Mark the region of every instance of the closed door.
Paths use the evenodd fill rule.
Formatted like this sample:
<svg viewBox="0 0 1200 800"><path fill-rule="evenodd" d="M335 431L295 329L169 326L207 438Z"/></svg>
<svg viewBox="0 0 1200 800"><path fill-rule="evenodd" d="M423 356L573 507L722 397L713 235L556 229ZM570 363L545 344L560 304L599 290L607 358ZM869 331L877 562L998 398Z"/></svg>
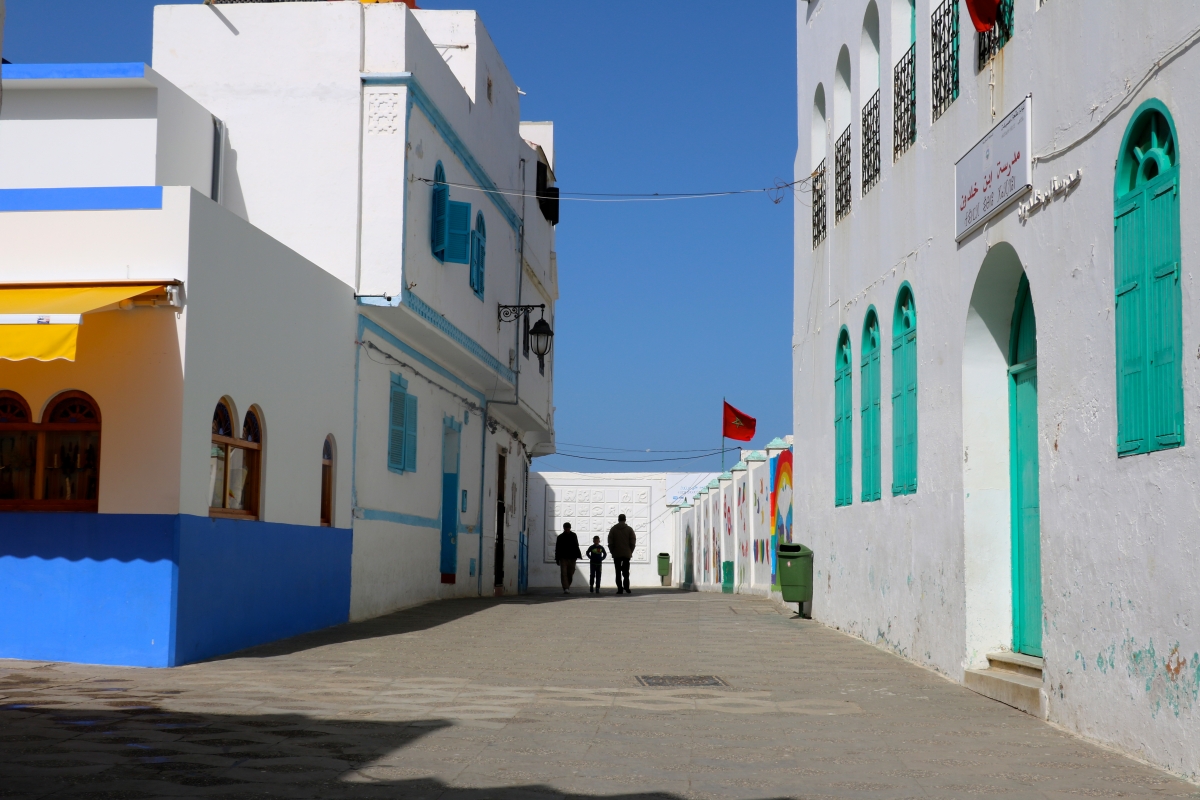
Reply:
<svg viewBox="0 0 1200 800"><path fill-rule="evenodd" d="M440 569L443 583L455 583L457 570L457 530L459 517L458 506L459 478L459 451L460 433L452 428L444 428L443 440L442 498L441 515L441 544Z"/></svg>
<svg viewBox="0 0 1200 800"><path fill-rule="evenodd" d="M1014 318L1014 336L1010 374L1012 488L1013 605L1014 651L1040 657L1042 653L1042 593L1041 588L1036 337L1036 324L1033 306L1027 284L1023 281L1018 296L1018 308Z"/></svg>

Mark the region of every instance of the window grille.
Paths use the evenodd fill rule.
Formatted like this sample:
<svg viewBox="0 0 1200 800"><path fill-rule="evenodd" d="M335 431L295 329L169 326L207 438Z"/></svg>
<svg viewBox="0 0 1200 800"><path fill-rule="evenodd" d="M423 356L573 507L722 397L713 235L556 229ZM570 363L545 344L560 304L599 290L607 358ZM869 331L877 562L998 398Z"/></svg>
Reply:
<svg viewBox="0 0 1200 800"><path fill-rule="evenodd" d="M851 126L848 125L844 131L838 138L835 145L835 220L839 221L850 213L852 193L851 174Z"/></svg>
<svg viewBox="0 0 1200 800"><path fill-rule="evenodd" d="M879 92L878 89L863 108L862 115L862 194L864 197L878 181L880 174L880 125Z"/></svg>
<svg viewBox="0 0 1200 800"><path fill-rule="evenodd" d="M945 0L934 13L932 19L932 99L933 119L936 121L959 95L959 23L958 0Z"/></svg>
<svg viewBox="0 0 1200 800"><path fill-rule="evenodd" d="M812 200L812 224L813 246L814 250L826 237L826 162L824 158L811 176Z"/></svg>
<svg viewBox="0 0 1200 800"><path fill-rule="evenodd" d="M915 64L916 46L915 42L896 65L894 71L894 127L893 156L896 161L916 140L917 131L916 116L916 79Z"/></svg>
<svg viewBox="0 0 1200 800"><path fill-rule="evenodd" d="M978 33L978 59L977 64L978 70L982 71L1011 38L1013 34L1013 0L1000 0L997 12L996 21L991 30Z"/></svg>

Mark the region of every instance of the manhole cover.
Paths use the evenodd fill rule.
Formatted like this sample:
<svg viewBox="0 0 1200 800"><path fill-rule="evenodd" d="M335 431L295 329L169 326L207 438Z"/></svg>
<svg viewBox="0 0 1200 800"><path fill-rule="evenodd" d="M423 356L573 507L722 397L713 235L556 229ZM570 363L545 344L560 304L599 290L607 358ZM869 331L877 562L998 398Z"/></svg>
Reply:
<svg viewBox="0 0 1200 800"><path fill-rule="evenodd" d="M717 676L705 675L676 676L662 675L647 675L645 676L636 676L637 681L643 686L652 687L698 687L715 686L722 687L730 685Z"/></svg>

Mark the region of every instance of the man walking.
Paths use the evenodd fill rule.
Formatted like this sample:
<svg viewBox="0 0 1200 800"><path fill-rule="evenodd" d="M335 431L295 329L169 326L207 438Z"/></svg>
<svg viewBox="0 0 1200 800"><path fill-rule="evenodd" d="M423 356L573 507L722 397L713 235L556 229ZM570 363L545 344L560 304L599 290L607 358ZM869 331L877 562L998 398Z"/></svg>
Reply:
<svg viewBox="0 0 1200 800"><path fill-rule="evenodd" d="M568 594L576 568L576 561L582 558L577 536L571 529L570 523L564 523L562 533L556 538L555 555L555 561L560 567L560 577L564 595Z"/></svg>
<svg viewBox="0 0 1200 800"><path fill-rule="evenodd" d="M626 593L631 593L629 586L629 577L630 563L636 544L636 536L634 530L626 524L626 517L623 513L618 518L618 523L611 528L608 537L608 549L613 558L618 590L617 594Z"/></svg>

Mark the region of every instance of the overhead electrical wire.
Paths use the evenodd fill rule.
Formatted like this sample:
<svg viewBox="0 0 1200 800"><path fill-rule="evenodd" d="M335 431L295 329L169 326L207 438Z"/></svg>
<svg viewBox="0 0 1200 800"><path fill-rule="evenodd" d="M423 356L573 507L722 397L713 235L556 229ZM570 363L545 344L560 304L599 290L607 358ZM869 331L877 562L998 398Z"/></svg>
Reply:
<svg viewBox="0 0 1200 800"><path fill-rule="evenodd" d="M598 450L614 452L645 453L699 453L708 452L709 448L699 448L672 450L663 450L641 449L620 448L561 442L556 442L558 446L565 447L582 448L592 450Z"/></svg>
<svg viewBox="0 0 1200 800"><path fill-rule="evenodd" d="M696 460L721 454L721 449L699 455L648 459L628 459L610 458L562 453L555 453L544 457L547 458L557 456L568 458L617 463L629 463L633 464Z"/></svg>
<svg viewBox="0 0 1200 800"><path fill-rule="evenodd" d="M561 192L558 199L585 202L605 202L609 203L630 202L647 202L712 198L748 194L768 194L773 203L777 204L781 202L786 191L804 187L812 176L788 182L776 181L775 186L737 190L685 193L605 193ZM482 187L474 184L447 182L442 182L446 186L479 191L487 194L513 196L527 196L529 192ZM434 185L434 179L414 176L409 180Z"/></svg>

